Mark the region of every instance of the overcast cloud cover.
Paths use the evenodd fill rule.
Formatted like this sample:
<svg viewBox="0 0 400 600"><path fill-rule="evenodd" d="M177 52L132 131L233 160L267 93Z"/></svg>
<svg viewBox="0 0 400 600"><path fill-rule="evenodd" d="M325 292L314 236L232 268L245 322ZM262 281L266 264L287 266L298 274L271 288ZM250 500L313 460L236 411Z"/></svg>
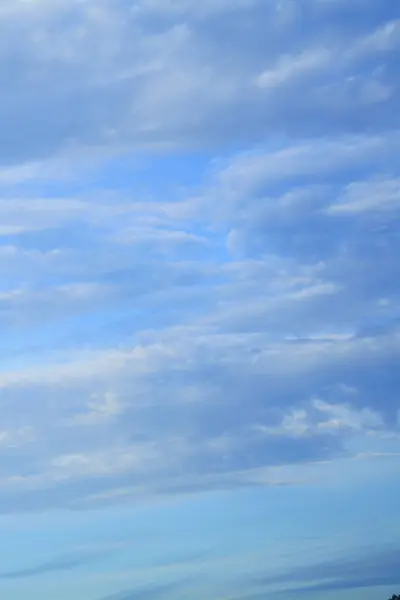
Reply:
<svg viewBox="0 0 400 600"><path fill-rule="evenodd" d="M259 600L275 595L378 600L400 591L400 366L400 6L393 0L0 0L0 593L3 598L58 600Z"/></svg>

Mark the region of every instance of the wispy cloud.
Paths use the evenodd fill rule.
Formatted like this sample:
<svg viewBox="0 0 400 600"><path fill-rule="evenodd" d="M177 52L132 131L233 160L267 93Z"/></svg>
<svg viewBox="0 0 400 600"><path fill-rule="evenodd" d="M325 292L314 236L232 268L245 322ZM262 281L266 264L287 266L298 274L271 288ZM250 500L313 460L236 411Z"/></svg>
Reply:
<svg viewBox="0 0 400 600"><path fill-rule="evenodd" d="M299 7L292 3L249 1L203 3L200 9L191 2L166 3L141 1L131 11L124 2L60 2L3 2L0 23L9 50L2 64L4 94L0 114L4 123L2 156L17 160L43 157L95 143L109 149L198 147L213 144L259 141L272 132L288 131L295 134L371 129L390 129L397 124L398 87L396 83L397 22L393 4L384 0L377 12L375 2L370 0L347 7L342 2L328 3L308 0ZM14 86L8 83L12 64L18 64L19 77ZM225 36L219 35L222 29L230 33ZM250 22L253 35L247 35ZM25 131L31 132L27 141ZM353 27L343 25L351 21Z"/></svg>
<svg viewBox="0 0 400 600"><path fill-rule="evenodd" d="M115 594L104 597L100 600L145 600L153 598L170 598L178 590L185 587L185 581L172 581L174 582L162 583L156 583L143 587L138 586L138 587Z"/></svg>
<svg viewBox="0 0 400 600"><path fill-rule="evenodd" d="M56 557L53 559L34 566L8 571L0 572L0 579L21 579L44 575L55 572L68 571L98 560L109 554L109 551L100 549L87 552L77 552L73 555L61 557Z"/></svg>
<svg viewBox="0 0 400 600"><path fill-rule="evenodd" d="M400 584L400 577L398 571L399 551L396 547L387 550L362 552L356 557L341 558L333 561L322 562L311 567L302 568L285 573L280 576L260 578L259 583L269 584L278 583L285 585L285 589L281 591L280 595L302 594L354 589L378 586L396 586Z"/></svg>
<svg viewBox="0 0 400 600"><path fill-rule="evenodd" d="M399 21L394 0L321 1L209 0L202 1L126 0L4 0L0 4L0 282L0 514L64 509L112 511L115 506L208 493L270 486L271 498L286 487L312 499L327 485L376 481L398 471L400 360L399 168L400 134ZM257 579L258 587L309 593L397 583L395 551L292 568L277 576L276 568ZM129 600L202 594L197 581L128 581L125 590L107 600ZM65 556L26 567L5 569L0 578L8 581L75 569L101 557L96 552ZM165 576L173 551L164 561L147 559L149 567ZM176 554L176 572L199 555ZM232 592L231 580L217 588L221 598ZM259 594L252 577L243 597Z"/></svg>

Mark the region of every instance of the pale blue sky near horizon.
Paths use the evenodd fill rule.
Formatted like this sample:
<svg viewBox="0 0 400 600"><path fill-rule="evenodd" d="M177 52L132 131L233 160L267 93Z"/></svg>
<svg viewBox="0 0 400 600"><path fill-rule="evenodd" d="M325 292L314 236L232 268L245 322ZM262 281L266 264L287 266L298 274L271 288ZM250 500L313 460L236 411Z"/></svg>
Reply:
<svg viewBox="0 0 400 600"><path fill-rule="evenodd" d="M400 4L395 0L15 0L0 0L0 597L17 600L279 600L386 600L400 589L400 118Z"/></svg>

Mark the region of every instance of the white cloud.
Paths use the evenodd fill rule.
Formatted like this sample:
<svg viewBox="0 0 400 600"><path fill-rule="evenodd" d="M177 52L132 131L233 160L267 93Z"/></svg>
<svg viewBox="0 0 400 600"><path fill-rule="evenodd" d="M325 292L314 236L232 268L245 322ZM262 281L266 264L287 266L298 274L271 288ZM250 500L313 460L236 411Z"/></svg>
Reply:
<svg viewBox="0 0 400 600"><path fill-rule="evenodd" d="M276 133L334 130L343 132L358 129L357 120L370 128L387 130L386 115L397 105L398 93L394 68L389 60L385 69L378 70L383 61L397 52L398 22L387 15L370 26L367 16L374 10L372 1L352 6L351 15L337 4L326 13L316 0L306 1L314 27L307 27L307 20L299 17L294 3L274 2L266 3L259 0L209 1L198 4L184 0L176 2L143 1L131 6L124 2L64 0L43 2L3 2L0 17L3 43L7 46L0 72L5 74L0 112L4 143L0 148L1 162L33 160L87 149L102 148L111 153L140 148L164 148L209 147L211 143L241 145L245 141L260 141ZM18 77L9 81L6 74L18 63ZM290 84L291 93L283 97L280 91L283 83ZM341 26L351 18L352 28ZM359 10L367 17L359 18ZM253 83L258 79L261 88Z"/></svg>
<svg viewBox="0 0 400 600"><path fill-rule="evenodd" d="M228 164L222 165L216 171L212 189L217 195L237 198L241 194L256 193L261 186L273 186L290 178L312 176L318 181L320 177L335 176L348 169L366 168L370 166L376 170L387 165L388 160L390 165L400 144L399 130L383 135L364 135L327 138L323 140L315 139L304 142L290 144L281 149L267 151L250 152L239 155L229 160Z"/></svg>
<svg viewBox="0 0 400 600"><path fill-rule="evenodd" d="M400 179L388 179L380 181L370 181L354 182L348 185L343 194L336 203L330 206L328 210L331 214L351 213L356 214L371 211L387 211L399 209L400 203Z"/></svg>
<svg viewBox="0 0 400 600"><path fill-rule="evenodd" d="M201 3L194 3L190 0L140 0L133 9L138 12L151 13L158 15L162 14L173 15L186 15L197 18L203 18L220 12L227 13L241 9L249 9L254 8L257 4L257 0L207 0Z"/></svg>
<svg viewBox="0 0 400 600"><path fill-rule="evenodd" d="M118 449L106 450L89 454L83 454L79 453L57 456L51 459L50 465L49 478L53 481L57 481L71 478L88 477L103 475L117 475L122 472L132 472L136 474L138 470L143 473L147 473L151 464L156 460L158 464L161 457L155 452L152 444L149 445L144 444Z"/></svg>
<svg viewBox="0 0 400 600"><path fill-rule="evenodd" d="M377 429L381 429L385 426L383 420L380 414L367 408L359 410L353 408L347 405L333 405L318 399L313 402L314 409L328 416L327 420L318 422L318 428L331 430L344 429L367 431Z"/></svg>
<svg viewBox="0 0 400 600"><path fill-rule="evenodd" d="M4 448L17 448L36 441L36 436L33 428L29 426L26 426L15 429L0 430L0 446Z"/></svg>
<svg viewBox="0 0 400 600"><path fill-rule="evenodd" d="M261 73L257 79L257 83L261 88L268 89L273 89L292 81L294 78L303 76L314 72L322 68L328 64L331 59L329 52L323 49L322 50L310 51L294 56L284 56L280 58L275 68L269 69Z"/></svg>
<svg viewBox="0 0 400 600"><path fill-rule="evenodd" d="M3 484L21 503L23 491L41 489L49 502L84 505L125 495L129 498L222 486L298 481L296 477L271 476L264 469L277 464L316 463L348 451L348 442L377 451L368 436L375 431L382 453L394 425L392 411L397 400L388 392L383 404L376 397L366 375L390 381L390 365L399 356L399 338L395 327L370 335L357 333L357 323L377 315L392 316L395 304L392 287L364 293L359 270L352 274L336 264L338 253L335 246L323 255L318 245L311 243L317 258L289 252L294 233L285 229L288 223L311 239L322 231L307 224L314 211L326 220L323 240L336 241L339 233L329 229L337 205L370 192L371 165L375 163L378 174L397 143L396 132L389 138L364 136L295 144L285 150L238 156L217 171L201 202L173 203L72 200L34 200L26 224L43 230L69 221L84 223L88 232L100 232L103 245L92 259L93 242L57 252L27 251L10 244L3 248L3 261L34 260L56 281L41 288L29 285L3 289L1 299L4 310L33 334L37 325L53 319L57 332L69 327L69 317L101 309L118 315L125 297L133 302L120 346L88 336L86 351L73 344L68 352L59 349L25 357L23 365L4 364L0 378L3 397L13 406L3 430L18 431L18 414L24 414L41 443L32 442L4 479ZM118 254L113 236L135 230L139 239L163 244L157 233L186 232L210 231L217 197L225 223L213 222L221 243L231 226L249 239L271 223L268 239L279 229L284 251L245 253L239 262L213 256L212 264L186 261L181 253L175 261L143 263L130 252ZM173 318L154 327L154 315L145 323L142 311L155 309ZM396 179L374 179L382 192L389 194ZM353 260L358 267L357 248L345 250L346 265ZM308 177L325 179L310 195ZM358 180L348 183L348 166L359 171ZM60 486L68 486L68 499L59 500ZM368 268L363 276L367 280L376 275ZM340 218L354 218L355 211L350 211ZM309 397L325 400L302 404ZM325 188L335 188L335 194L325 194ZM29 209L28 199L17 205ZM109 326L99 317L100 328Z"/></svg>
<svg viewBox="0 0 400 600"><path fill-rule="evenodd" d="M208 245L208 238L182 230L176 230L155 228L135 227L131 227L118 232L115 240L120 243L133 245L140 244L155 244L158 246L165 246L167 251L171 249L171 246L185 244Z"/></svg>
<svg viewBox="0 0 400 600"><path fill-rule="evenodd" d="M390 455L390 436L397 431L396 366L400 352L398 325L398 149L397 22L378 17L370 0L356 4L307 0L303 5L312 22L299 18L298 3L249 0L203 2L143 0L130 7L124 2L67 0L20 2L1 3L0 36L6 51L0 60L2 142L0 146L0 246L1 402L4 409L0 443L5 454L0 510L55 506L84 506L119 499L225 487L306 482L316 465L337 463L338 456ZM188 156L176 173L177 156L132 156L123 163L111 159L117 155L146 150L202 148L211 156L207 167L203 156Z"/></svg>
<svg viewBox="0 0 400 600"><path fill-rule="evenodd" d="M296 437L313 436L325 433L337 435L347 431L356 434L362 433L366 435L370 432L379 432L384 436L387 432L386 427L381 415L376 411L366 408L359 409L347 404L331 404L320 399L314 399L303 408L296 408L284 415L281 424L277 426L257 425L255 430L267 436L291 436Z"/></svg>
<svg viewBox="0 0 400 600"><path fill-rule="evenodd" d="M100 424L109 420L123 413L124 409L123 405L115 394L107 392L100 397L96 395L88 402L87 411L76 415L67 422L72 426L77 425L91 426Z"/></svg>
<svg viewBox="0 0 400 600"><path fill-rule="evenodd" d="M400 19L395 19L387 22L361 39L356 41L351 49L346 51L350 57L355 58L364 57L367 55L378 53L388 53L400 48Z"/></svg>

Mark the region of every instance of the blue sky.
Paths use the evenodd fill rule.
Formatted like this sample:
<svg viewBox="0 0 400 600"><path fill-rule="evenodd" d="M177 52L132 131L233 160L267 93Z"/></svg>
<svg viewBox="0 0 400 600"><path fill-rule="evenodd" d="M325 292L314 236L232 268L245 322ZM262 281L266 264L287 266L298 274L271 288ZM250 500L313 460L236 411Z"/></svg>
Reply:
<svg viewBox="0 0 400 600"><path fill-rule="evenodd" d="M17 600L256 600L279 598L384 600L400 590L400 303L400 112L400 15L396 0L60 0L0 0L0 406L0 596Z"/></svg>

